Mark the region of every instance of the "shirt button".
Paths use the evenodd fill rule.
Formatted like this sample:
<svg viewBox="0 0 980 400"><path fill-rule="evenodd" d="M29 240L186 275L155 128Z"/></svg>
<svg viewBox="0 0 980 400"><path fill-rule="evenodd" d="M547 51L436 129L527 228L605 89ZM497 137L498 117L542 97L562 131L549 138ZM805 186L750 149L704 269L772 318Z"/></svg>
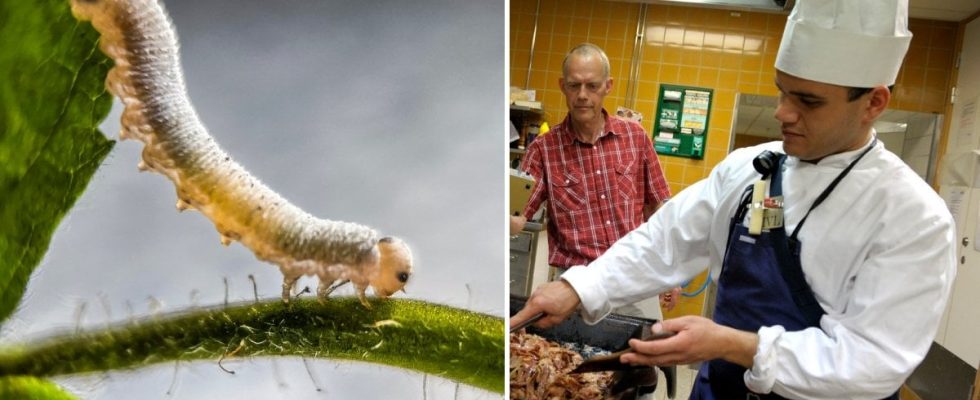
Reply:
<svg viewBox="0 0 980 400"><path fill-rule="evenodd" d="M605 199L606 197L604 194L600 196L601 199Z"/></svg>
<svg viewBox="0 0 980 400"><path fill-rule="evenodd" d="M565 182L565 184L567 184L571 181L567 179L566 179Z"/></svg>
<svg viewBox="0 0 980 400"><path fill-rule="evenodd" d="M607 220L606 223L608 225L612 224L611 223L611 221Z"/></svg>
<svg viewBox="0 0 980 400"><path fill-rule="evenodd" d="M597 174L601 174L601 170L597 170L596 173Z"/></svg>

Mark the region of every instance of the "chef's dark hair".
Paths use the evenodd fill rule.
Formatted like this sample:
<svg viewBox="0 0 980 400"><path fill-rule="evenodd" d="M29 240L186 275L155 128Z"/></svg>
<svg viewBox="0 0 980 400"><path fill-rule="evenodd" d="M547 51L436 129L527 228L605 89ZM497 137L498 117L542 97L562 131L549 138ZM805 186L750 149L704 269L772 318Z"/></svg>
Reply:
<svg viewBox="0 0 980 400"><path fill-rule="evenodd" d="M870 92L874 89L871 88L848 87L848 91L847 96L849 102L853 101ZM887 87L890 92L894 92L894 84Z"/></svg>

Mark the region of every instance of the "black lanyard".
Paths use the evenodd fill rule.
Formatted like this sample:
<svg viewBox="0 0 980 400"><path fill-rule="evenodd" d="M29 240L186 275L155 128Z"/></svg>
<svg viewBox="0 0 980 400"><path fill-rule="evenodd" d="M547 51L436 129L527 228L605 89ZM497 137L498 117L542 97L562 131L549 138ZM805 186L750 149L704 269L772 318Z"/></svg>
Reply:
<svg viewBox="0 0 980 400"><path fill-rule="evenodd" d="M789 238L791 249L795 252L799 251L797 235L810 213L825 200L839 183L864 156L874 148L877 143L877 137L875 137L871 145L866 149L843 170L830 184L816 199L803 218L796 227Z"/></svg>

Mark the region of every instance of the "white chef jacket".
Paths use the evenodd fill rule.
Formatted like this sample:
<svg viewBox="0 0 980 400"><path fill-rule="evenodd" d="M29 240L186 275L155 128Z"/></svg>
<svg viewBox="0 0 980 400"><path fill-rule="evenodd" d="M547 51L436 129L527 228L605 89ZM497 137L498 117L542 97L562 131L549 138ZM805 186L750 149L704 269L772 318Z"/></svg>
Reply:
<svg viewBox="0 0 980 400"><path fill-rule="evenodd" d="M787 235L792 232L817 197L866 146L875 145L820 206L812 211L798 236L801 242L801 262L805 277L825 313L818 328L786 333L781 326L761 327L753 367L744 374L747 387L756 392L811 399L880 398L892 395L923 359L934 339L955 275L955 232L953 219L941 198L899 158L874 141L861 149L829 156L814 164L787 157L782 184ZM680 192L642 225L624 237L588 267L573 267L562 276L580 294L584 319L593 323L605 317L613 308L647 298L681 284L708 268L713 280L718 281L732 217L744 189L760 178L750 163L762 150L782 151L782 142L774 142L734 151L713 170L709 177Z"/></svg>

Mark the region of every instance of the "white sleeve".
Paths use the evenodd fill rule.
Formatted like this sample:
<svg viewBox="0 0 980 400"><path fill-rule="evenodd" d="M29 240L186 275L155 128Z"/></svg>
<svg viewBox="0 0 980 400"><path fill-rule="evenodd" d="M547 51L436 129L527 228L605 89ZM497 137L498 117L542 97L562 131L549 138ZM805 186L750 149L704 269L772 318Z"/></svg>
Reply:
<svg viewBox="0 0 980 400"><path fill-rule="evenodd" d="M747 387L754 391L764 393L774 392L787 398L828 399L879 399L892 395L922 360L934 338L955 276L955 233L948 215L931 210L920 202L918 206L900 207L892 214L897 216L881 223L887 226L870 245L869 255L860 266L859 273L853 281L852 295L843 311L824 315L820 323L821 329L812 328L795 332L784 332L781 327L764 327L759 330L759 344L753 367L744 376Z"/></svg>
<svg viewBox="0 0 980 400"><path fill-rule="evenodd" d="M706 268L709 264L710 240L720 230L727 238L727 213L719 221L715 214L722 202L723 168L719 166L705 179L682 191L665 204L646 222L619 240L601 256L587 267L579 266L571 268L562 276L577 292L582 302L582 315L587 322L594 323L602 319L615 308L651 297L691 279Z"/></svg>

